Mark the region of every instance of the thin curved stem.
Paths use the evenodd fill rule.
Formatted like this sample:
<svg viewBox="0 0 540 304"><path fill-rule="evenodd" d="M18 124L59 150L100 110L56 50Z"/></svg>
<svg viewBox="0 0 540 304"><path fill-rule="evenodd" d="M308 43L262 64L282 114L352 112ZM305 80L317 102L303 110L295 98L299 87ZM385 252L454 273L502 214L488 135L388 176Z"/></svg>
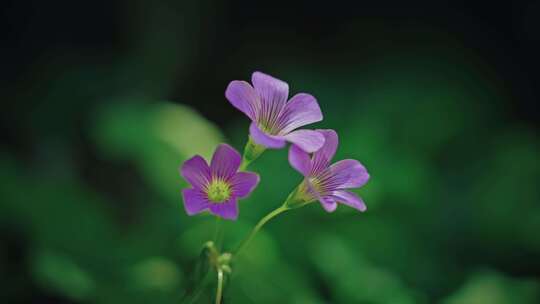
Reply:
<svg viewBox="0 0 540 304"><path fill-rule="evenodd" d="M216 217L215 228L213 238L214 243L218 249L221 247L221 240L223 235L222 222L221 217L217 216Z"/></svg>
<svg viewBox="0 0 540 304"><path fill-rule="evenodd" d="M216 243L219 231L220 221L220 217L216 216L215 219L215 226L213 235L212 240Z"/></svg>
<svg viewBox="0 0 540 304"><path fill-rule="evenodd" d="M217 273L218 275L218 279L217 286L215 303L218 304L220 304L221 303L223 287L223 279L224 275L222 270L220 269L218 269Z"/></svg>
<svg viewBox="0 0 540 304"><path fill-rule="evenodd" d="M281 213L287 210L289 210L289 208L283 205L274 210L262 218L252 230L248 236L242 241L236 251L236 256L240 254L243 249L247 246L257 233L268 221Z"/></svg>

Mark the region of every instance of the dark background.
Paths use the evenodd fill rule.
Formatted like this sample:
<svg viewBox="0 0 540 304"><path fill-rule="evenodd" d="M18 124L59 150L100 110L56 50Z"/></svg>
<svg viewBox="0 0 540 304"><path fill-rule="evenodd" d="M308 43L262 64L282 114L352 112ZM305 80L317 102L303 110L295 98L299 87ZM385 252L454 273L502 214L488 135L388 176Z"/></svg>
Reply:
<svg viewBox="0 0 540 304"><path fill-rule="evenodd" d="M369 170L373 180L359 192L367 202L369 212L359 215L342 206L336 214L328 215L314 205L276 220L253 248L255 253L226 292L226 302L286 303L535 303L540 297L540 239L538 105L540 78L540 1L441 3L423 1L331 2L303 1L7 1L1 6L1 151L0 261L2 292L8 303L175 302L188 287L190 269L199 247L213 228L210 219L185 216L178 190L185 186L176 171L181 162L195 153L210 153L222 137L241 150L247 134L247 119L227 102L223 92L230 80L247 79L257 69L289 82L291 93L306 91L317 97L326 118L318 127L337 129L342 143L337 158L358 158ZM285 151L271 151L254 167L268 183L262 185L242 209L243 220L229 226L224 246L234 243L258 218L278 204L298 180L286 165ZM201 136L192 146L192 132ZM278 280L288 287L265 283ZM156 136L154 125L165 126ZM164 138L174 149L157 141ZM211 285L206 300L213 297ZM253 276L264 282L255 285Z"/></svg>

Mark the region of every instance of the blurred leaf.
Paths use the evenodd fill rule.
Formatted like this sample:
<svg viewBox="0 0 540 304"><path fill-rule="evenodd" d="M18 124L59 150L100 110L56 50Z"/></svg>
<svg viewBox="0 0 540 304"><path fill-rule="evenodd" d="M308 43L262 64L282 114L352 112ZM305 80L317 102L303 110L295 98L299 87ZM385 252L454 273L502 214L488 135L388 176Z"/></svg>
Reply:
<svg viewBox="0 0 540 304"><path fill-rule="evenodd" d="M195 303L209 283L211 274L216 272L211 270L209 258L210 251L208 247L204 246L200 252L198 259L193 261L191 272L189 276L189 283L183 297L182 303Z"/></svg>
<svg viewBox="0 0 540 304"><path fill-rule="evenodd" d="M132 273L131 278L133 283L137 288L149 290L154 290L166 292L171 292L179 287L182 279L181 273L177 269L176 264L166 258L160 257L152 257L141 261L132 267Z"/></svg>
<svg viewBox="0 0 540 304"><path fill-rule="evenodd" d="M459 304L463 303L472 304L482 304L486 303L495 304L514 304L514 303L529 304L540 303L540 284L532 280L522 280L506 277L494 272L484 271L471 275L467 282L457 291L442 302L445 304Z"/></svg>
<svg viewBox="0 0 540 304"><path fill-rule="evenodd" d="M33 274L36 281L45 288L53 291L59 294L69 297L70 299L79 301L88 299L96 289L95 283L91 276L78 265L68 257L50 252L45 251L41 251L32 258L32 264Z"/></svg>
<svg viewBox="0 0 540 304"><path fill-rule="evenodd" d="M312 240L311 254L309 256L324 278L326 283L332 287L332 297L336 303L342 303L354 302L363 303L421 303L425 300L413 291L406 287L397 275L389 270L372 264L359 252L353 252L343 241L332 235L324 235L324 234Z"/></svg>
<svg viewBox="0 0 540 304"><path fill-rule="evenodd" d="M186 106L168 103L126 102L119 102L111 101L97 115L94 126L93 135L101 152L110 157L131 160L138 166L143 176L150 184L170 201L177 203L180 198L180 188L184 182L179 175L178 169L184 160L197 154L208 159L223 137L217 127Z"/></svg>

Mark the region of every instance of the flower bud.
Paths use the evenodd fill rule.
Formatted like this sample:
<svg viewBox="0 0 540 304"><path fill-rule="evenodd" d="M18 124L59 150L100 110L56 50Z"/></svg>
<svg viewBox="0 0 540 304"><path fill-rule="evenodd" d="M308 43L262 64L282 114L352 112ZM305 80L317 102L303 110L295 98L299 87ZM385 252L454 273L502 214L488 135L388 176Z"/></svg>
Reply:
<svg viewBox="0 0 540 304"><path fill-rule="evenodd" d="M231 253L225 252L226 253L222 253L218 258L218 260L217 260L219 265L223 265L231 263L232 257Z"/></svg>

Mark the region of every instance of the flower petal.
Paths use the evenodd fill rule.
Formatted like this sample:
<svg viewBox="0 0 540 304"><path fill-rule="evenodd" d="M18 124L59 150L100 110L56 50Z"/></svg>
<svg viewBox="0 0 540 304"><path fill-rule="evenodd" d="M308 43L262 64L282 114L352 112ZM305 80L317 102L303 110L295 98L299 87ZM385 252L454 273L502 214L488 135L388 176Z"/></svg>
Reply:
<svg viewBox="0 0 540 304"><path fill-rule="evenodd" d="M329 165L331 160L335 154L338 144L338 137L337 133L333 130L329 129L325 130L320 129L315 131L317 131L324 135L325 141L323 147L321 148L313 154L313 162L311 174L316 174L321 172L326 169Z"/></svg>
<svg viewBox="0 0 540 304"><path fill-rule="evenodd" d="M299 147L294 144L290 146L288 157L290 165L304 176L308 176L311 170L311 159L308 153L303 150Z"/></svg>
<svg viewBox="0 0 540 304"><path fill-rule="evenodd" d="M255 188L259 182L260 179L258 174L250 172L238 172L232 177L231 182L233 190L233 195L238 196L236 197L242 198L248 196Z"/></svg>
<svg viewBox="0 0 540 304"><path fill-rule="evenodd" d="M337 206L337 205L336 201L332 198L328 196L323 196L325 197L321 197L319 200L323 208L328 212L332 212L336 210Z"/></svg>
<svg viewBox="0 0 540 304"><path fill-rule="evenodd" d="M215 151L211 161L210 168L213 176L221 178L227 179L233 176L237 171L240 165L241 161L241 156L235 149L230 146L226 144L220 144Z"/></svg>
<svg viewBox="0 0 540 304"><path fill-rule="evenodd" d="M226 219L236 220L238 217L239 210L238 209L237 199L236 197L232 197L232 198L225 202L221 203L211 203L209 206L210 211L214 214L223 218Z"/></svg>
<svg viewBox="0 0 540 304"><path fill-rule="evenodd" d="M257 114L257 109L259 108L260 104L259 96L255 90L248 82L235 80L230 82L225 92L225 96L234 107L241 111L245 114L252 120L256 120Z"/></svg>
<svg viewBox="0 0 540 304"><path fill-rule="evenodd" d="M188 188L190 189L183 189L182 192L185 210L189 216L199 213L204 210L208 208L210 204L206 197L205 193L200 190L196 189Z"/></svg>
<svg viewBox="0 0 540 304"><path fill-rule="evenodd" d="M369 179L369 175L367 171L363 165L359 161L351 159L345 159L347 160L342 160L333 164L330 168L333 175L331 178L333 183L336 187L336 189L357 188L363 186Z"/></svg>
<svg viewBox="0 0 540 304"><path fill-rule="evenodd" d="M290 133L282 137L288 141L299 146L303 150L309 153L313 153L322 147L324 143L324 136L320 133L316 131L312 130L308 130L302 129L304 130L297 130Z"/></svg>
<svg viewBox="0 0 540 304"><path fill-rule="evenodd" d="M207 185L211 178L210 169L205 160L201 156L197 155L184 162L180 170L181 175L195 188L202 189Z"/></svg>
<svg viewBox="0 0 540 304"><path fill-rule="evenodd" d="M269 75L259 72L254 72L252 75L252 82L255 89L261 98L261 108L267 111L273 112L276 111L279 113L285 104L287 100L288 96L289 88L287 83L280 80Z"/></svg>
<svg viewBox="0 0 540 304"><path fill-rule="evenodd" d="M367 209L366 205L360 197L354 193L347 191L341 190L337 190L332 193L332 195L336 201L337 201L344 204L354 208L362 212L366 211Z"/></svg>
<svg viewBox="0 0 540 304"><path fill-rule="evenodd" d="M255 143L262 145L268 148L282 148L284 147L286 143L283 137L282 136L278 136L270 135L265 133L261 130L260 129L254 121L250 126L250 134Z"/></svg>
<svg viewBox="0 0 540 304"><path fill-rule="evenodd" d="M312 95L304 93L299 93L292 97L286 105L279 118L279 128L281 134L286 134L300 127L323 120L323 116L320 108L316 100Z"/></svg>

